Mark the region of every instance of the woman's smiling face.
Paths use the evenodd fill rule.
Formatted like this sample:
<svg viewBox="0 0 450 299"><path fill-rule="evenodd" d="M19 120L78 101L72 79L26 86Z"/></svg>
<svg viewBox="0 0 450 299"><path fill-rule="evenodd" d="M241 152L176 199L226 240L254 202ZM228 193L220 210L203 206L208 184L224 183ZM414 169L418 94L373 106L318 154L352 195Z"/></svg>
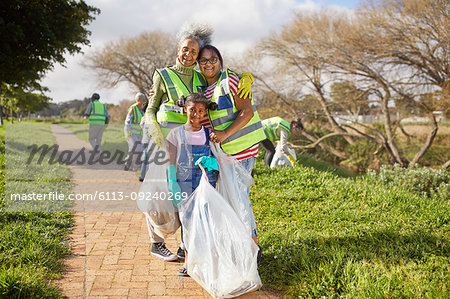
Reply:
<svg viewBox="0 0 450 299"><path fill-rule="evenodd" d="M178 58L182 65L188 67L192 66L195 62L198 56L199 52L199 44L196 40L189 38L185 40L184 40L179 49L178 50Z"/></svg>
<svg viewBox="0 0 450 299"><path fill-rule="evenodd" d="M209 49L204 49L201 53L199 59L199 68L206 78L212 78L217 77L220 72L221 68L221 62L217 54L213 50Z"/></svg>

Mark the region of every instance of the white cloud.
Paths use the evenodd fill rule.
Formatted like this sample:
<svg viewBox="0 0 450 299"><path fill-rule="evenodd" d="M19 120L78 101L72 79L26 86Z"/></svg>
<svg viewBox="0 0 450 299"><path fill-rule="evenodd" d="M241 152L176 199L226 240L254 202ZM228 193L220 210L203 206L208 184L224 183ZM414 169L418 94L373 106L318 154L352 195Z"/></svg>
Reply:
<svg viewBox="0 0 450 299"><path fill-rule="evenodd" d="M136 36L147 31L160 30L175 34L185 21L207 22L216 30L212 42L227 55L233 55L249 46L262 37L277 31L293 17L295 11L319 9L322 5L312 0L300 2L293 0L232 0L222 1L200 0L173 0L169 1L153 0L86 0L87 3L101 9L101 13L88 28L91 32L91 48L87 47L82 48L85 53L67 57L66 68L58 66L43 79L42 84L50 88L48 95L58 102L89 97L94 91L100 93L101 97L105 102L118 104L123 99L132 98L136 91L125 84L113 89L100 88L94 72L81 66L84 56L93 49L99 49L109 42L124 37Z"/></svg>

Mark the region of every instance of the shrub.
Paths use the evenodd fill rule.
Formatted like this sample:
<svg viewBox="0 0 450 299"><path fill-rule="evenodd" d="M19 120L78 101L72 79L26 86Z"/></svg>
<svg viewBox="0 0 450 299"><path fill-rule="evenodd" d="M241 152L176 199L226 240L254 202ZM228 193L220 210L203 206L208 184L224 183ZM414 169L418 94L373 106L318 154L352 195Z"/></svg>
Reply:
<svg viewBox="0 0 450 299"><path fill-rule="evenodd" d="M391 186L395 186L404 188L412 192L422 196L444 199L450 199L450 172L447 170L438 170L421 167L416 167L404 168L397 164L393 166L383 165L378 174L375 171L369 170L366 176L367 179L380 181L384 184Z"/></svg>

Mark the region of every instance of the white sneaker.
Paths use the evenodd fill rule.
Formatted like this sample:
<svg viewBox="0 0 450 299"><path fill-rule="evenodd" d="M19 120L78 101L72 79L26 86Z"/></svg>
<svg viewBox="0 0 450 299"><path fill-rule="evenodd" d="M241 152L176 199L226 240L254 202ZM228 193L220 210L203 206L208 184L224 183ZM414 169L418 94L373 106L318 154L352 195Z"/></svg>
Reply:
<svg viewBox="0 0 450 299"><path fill-rule="evenodd" d="M225 295L224 298L233 298L241 295L245 293L251 292L257 290L259 287L259 285L253 282L250 282L246 281L238 288Z"/></svg>
<svg viewBox="0 0 450 299"><path fill-rule="evenodd" d="M169 250L166 247L163 241L159 243L153 243L152 246L151 251L151 255L156 257L165 261L174 261L178 259L178 257Z"/></svg>

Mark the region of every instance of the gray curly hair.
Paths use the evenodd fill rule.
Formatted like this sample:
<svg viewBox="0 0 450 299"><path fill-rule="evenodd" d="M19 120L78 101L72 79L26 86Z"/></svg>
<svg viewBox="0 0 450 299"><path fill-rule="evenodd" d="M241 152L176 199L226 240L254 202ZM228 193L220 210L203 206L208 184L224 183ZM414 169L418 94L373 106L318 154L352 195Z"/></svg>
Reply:
<svg viewBox="0 0 450 299"><path fill-rule="evenodd" d="M211 37L214 31L208 24L204 24L188 22L183 25L181 29L177 35L177 42L178 40L177 46L179 49L184 40L191 38L196 40L199 44L200 50L206 45L211 44Z"/></svg>

